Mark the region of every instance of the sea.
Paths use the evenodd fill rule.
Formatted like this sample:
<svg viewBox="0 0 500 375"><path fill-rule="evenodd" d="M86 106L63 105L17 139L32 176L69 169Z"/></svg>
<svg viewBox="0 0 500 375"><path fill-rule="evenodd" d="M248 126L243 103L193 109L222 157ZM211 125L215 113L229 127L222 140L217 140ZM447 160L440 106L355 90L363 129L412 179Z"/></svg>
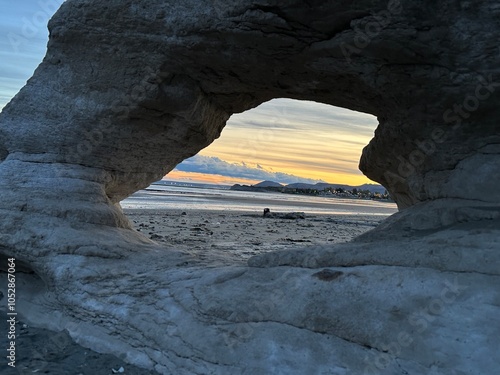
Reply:
<svg viewBox="0 0 500 375"><path fill-rule="evenodd" d="M121 202L123 209L157 209L186 211L187 210L210 210L235 211L261 214L265 208L269 208L272 212L303 212L310 214L339 215L365 215L388 216L398 211L396 204L388 201L322 196L314 196L287 194L275 192L251 192L230 190L226 188L214 187L215 188L205 187L153 185L134 194Z"/></svg>

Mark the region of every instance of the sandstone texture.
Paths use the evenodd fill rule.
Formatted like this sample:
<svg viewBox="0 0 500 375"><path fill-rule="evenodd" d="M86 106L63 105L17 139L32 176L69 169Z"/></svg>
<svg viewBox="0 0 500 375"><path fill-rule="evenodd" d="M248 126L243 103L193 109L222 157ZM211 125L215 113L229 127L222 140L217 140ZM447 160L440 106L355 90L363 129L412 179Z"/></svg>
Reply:
<svg viewBox="0 0 500 375"><path fill-rule="evenodd" d="M31 324L67 330L74 339L96 350L125 356L128 362L166 374L496 374L500 365L500 291L499 250L500 190L499 63L500 7L496 1L286 1L67 0L49 23L50 37L47 55L29 82L0 114L0 247L2 258L15 257L27 274L20 273L20 308ZM401 211L380 227L349 244L259 255L246 264L200 261L179 250L164 248L133 231L118 202L154 181L216 139L230 116L277 97L311 100L377 115L379 126L361 158L360 169L391 192Z"/></svg>

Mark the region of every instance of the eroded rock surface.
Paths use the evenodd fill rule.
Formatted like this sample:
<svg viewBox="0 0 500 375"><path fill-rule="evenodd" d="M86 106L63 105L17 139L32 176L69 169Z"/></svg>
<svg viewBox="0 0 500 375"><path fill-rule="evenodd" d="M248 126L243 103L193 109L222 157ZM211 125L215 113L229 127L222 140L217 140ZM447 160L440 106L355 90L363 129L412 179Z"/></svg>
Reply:
<svg viewBox="0 0 500 375"><path fill-rule="evenodd" d="M6 257L14 256L41 278L27 279L20 305L29 320L52 328L67 329L75 339L93 348L127 356L128 361L163 373L188 374L347 374L372 373L395 374L493 374L498 369L499 327L498 227L487 227L498 220L500 210L499 61L500 8L496 1L286 1L183 1L67 0L49 24L50 38L47 55L29 82L0 114L0 252ZM380 123L374 138L365 149L359 166L368 177L385 184L403 211L375 231L348 245L260 256L246 265L202 264L175 249L163 249L132 231L118 201L156 180L217 138L229 117L277 97L313 100L377 115Z"/></svg>
<svg viewBox="0 0 500 375"><path fill-rule="evenodd" d="M237 264L217 264L186 256L177 264L168 249L130 255L125 259L106 259L77 255L58 256L50 259L50 268L56 272L59 283L48 288L34 275L18 274L18 310L22 311L29 324L57 330L65 329L79 343L101 352L111 353L131 363L166 374L392 374L495 374L499 364L498 356L500 327L498 323L500 273L498 269L499 255L493 245L499 238L498 223L489 227L471 229L458 227L393 243L350 244L270 254L263 268ZM253 266L261 266L265 255L251 260ZM422 255L410 261L418 250ZM400 254L401 248L409 250Z"/></svg>

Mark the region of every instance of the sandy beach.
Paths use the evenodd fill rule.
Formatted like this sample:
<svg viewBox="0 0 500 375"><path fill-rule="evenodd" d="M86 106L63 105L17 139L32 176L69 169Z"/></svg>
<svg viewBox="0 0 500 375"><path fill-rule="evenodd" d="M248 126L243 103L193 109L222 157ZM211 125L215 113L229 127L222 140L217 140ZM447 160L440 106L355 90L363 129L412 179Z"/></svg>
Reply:
<svg viewBox="0 0 500 375"><path fill-rule="evenodd" d="M251 256L266 252L306 246L346 242L359 235L377 226L386 216L362 215L330 215L305 213L305 219L264 218L262 212L201 210L170 211L151 209L124 209L133 224L134 228L145 236L167 247L173 247L190 253L201 261L212 259L226 260L229 264L238 261L245 261ZM282 213L290 213L290 210L283 210Z"/></svg>

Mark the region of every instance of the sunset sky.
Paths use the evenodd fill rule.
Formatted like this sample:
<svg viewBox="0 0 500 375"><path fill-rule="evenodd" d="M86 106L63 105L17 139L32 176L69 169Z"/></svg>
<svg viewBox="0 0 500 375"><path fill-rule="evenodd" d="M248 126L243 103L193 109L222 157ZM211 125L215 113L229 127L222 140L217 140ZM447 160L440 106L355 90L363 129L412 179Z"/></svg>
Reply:
<svg viewBox="0 0 500 375"><path fill-rule="evenodd" d="M220 138L193 158L186 160L165 177L170 180L224 184L244 183L250 184L266 180L272 180L283 183L304 182L314 183L319 181L355 185L371 182L358 171L358 164L362 149L371 139L377 124L376 117L318 103L285 99L275 99L252 110L231 117ZM1 0L3 5L0 17L0 110L20 90L44 56L48 35L46 24L57 5L61 4L63 0L23 0L16 2ZM41 4L52 5L47 7Z"/></svg>

